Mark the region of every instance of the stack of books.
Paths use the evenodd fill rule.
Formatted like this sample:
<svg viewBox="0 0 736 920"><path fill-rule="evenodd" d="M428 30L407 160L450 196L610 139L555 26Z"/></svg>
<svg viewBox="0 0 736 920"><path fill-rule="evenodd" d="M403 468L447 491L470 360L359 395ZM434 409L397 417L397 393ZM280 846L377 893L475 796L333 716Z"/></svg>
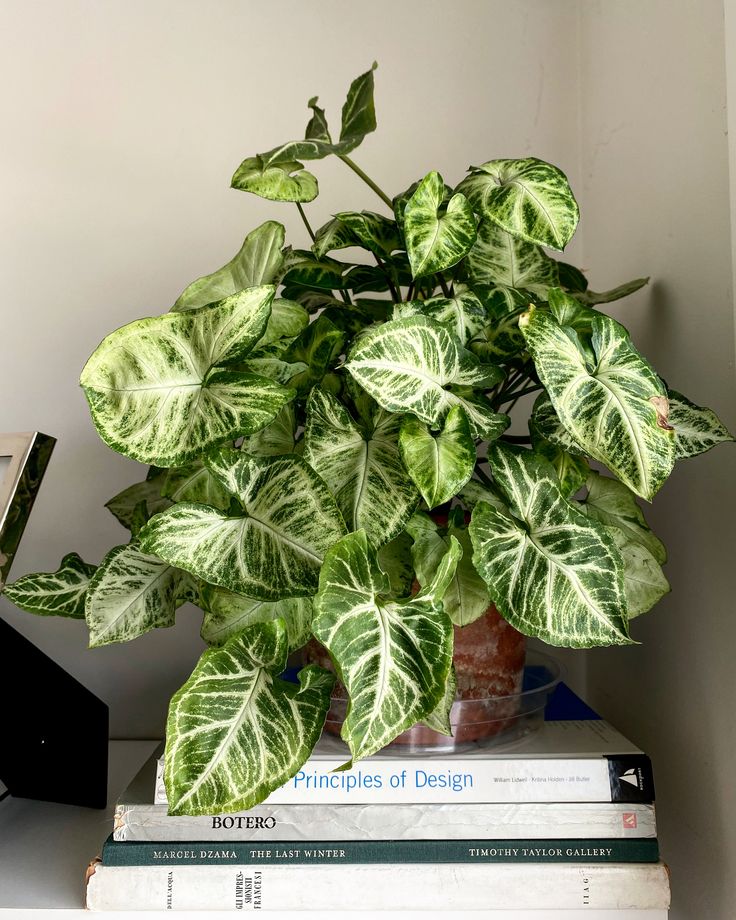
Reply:
<svg viewBox="0 0 736 920"><path fill-rule="evenodd" d="M88 872L87 906L94 910L392 910L433 911L482 910L495 920L567 916L567 911L582 909L602 920L659 920L667 915L670 889L667 868L659 859L651 766L648 758L607 722L597 719L551 721L518 744L417 757L383 752L339 773L333 770L345 761L345 749L338 740L325 735L302 770L263 804L246 812L208 817L168 817L161 771L161 750L156 752L124 793L116 808L114 831Z"/></svg>

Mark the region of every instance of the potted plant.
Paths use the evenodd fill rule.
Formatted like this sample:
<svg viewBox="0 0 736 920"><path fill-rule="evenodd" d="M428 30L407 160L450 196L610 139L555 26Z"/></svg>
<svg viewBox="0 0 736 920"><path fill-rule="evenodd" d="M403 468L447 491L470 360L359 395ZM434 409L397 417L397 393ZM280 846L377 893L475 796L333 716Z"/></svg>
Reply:
<svg viewBox="0 0 736 920"><path fill-rule="evenodd" d="M251 232L230 263L189 285L167 314L135 321L111 333L91 356L80 377L98 433L110 447L149 466L146 478L118 494L107 506L131 534L95 567L69 554L55 573L25 576L4 589L11 601L30 612L86 618L92 647L134 639L149 630L173 625L178 606L190 600L203 610L202 635L210 646L169 705L165 778L171 814L203 814L250 808L296 773L321 734L336 672L351 700L342 731L354 761L373 754L417 722L442 730L455 694L452 627L471 628L494 603L498 628L560 646L583 647L630 643L629 620L649 609L667 590L664 546L648 528L635 497L652 500L676 462L732 438L714 414L670 389L634 347L626 330L599 307L640 288L646 278L597 294L579 270L548 253L563 250L578 225L578 206L562 171L535 158L493 160L472 168L454 189L433 171L394 197L385 194L348 156L376 126L372 69L351 83L336 141L314 97L305 137L244 160L233 176L232 187L280 202L296 203L312 241L309 249L285 247L283 225L269 220ZM318 181L301 163L336 155L378 194L380 211L341 211L313 233L304 206L318 195ZM289 654L315 637L327 651L333 669L308 664L293 684L280 678ZM527 436L509 436L510 411L527 394L536 394Z"/></svg>

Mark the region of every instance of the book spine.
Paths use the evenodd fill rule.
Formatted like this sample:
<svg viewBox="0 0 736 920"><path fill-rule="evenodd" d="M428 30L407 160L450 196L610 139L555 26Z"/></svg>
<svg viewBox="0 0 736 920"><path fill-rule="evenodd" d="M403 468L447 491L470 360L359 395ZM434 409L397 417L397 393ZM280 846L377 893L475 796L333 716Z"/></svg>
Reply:
<svg viewBox="0 0 736 920"><path fill-rule="evenodd" d="M611 839L656 837L656 818L654 805L604 803L522 804L457 804L373 805L370 809L359 805L314 806L310 805L260 805L246 812L217 816L167 816L165 805L119 804L115 812L114 837L116 841L140 841L325 840L447 839L462 840L488 836L489 831L498 837L536 839L553 837L575 839L593 837Z"/></svg>
<svg viewBox="0 0 736 920"><path fill-rule="evenodd" d="M573 843L564 839L517 840L441 840L329 841L242 842L234 841L222 846L204 842L189 842L178 846L167 843L142 842L120 843L108 839L103 848L102 861L104 866L259 865L266 863L323 865L348 864L553 862L558 863L584 862L593 864L609 862L655 863L660 859L657 839L629 840L582 839Z"/></svg>
<svg viewBox="0 0 736 920"><path fill-rule="evenodd" d="M410 760L396 759L370 761L340 772L340 760L311 760L287 782L268 796L268 804L332 804L413 803L596 802L650 803L654 801L654 788L650 760L645 754L630 754L567 758L498 758ZM160 763L154 803L167 804Z"/></svg>
<svg viewBox="0 0 736 920"><path fill-rule="evenodd" d="M550 865L538 864L479 865L475 864L321 866L317 865L96 867L87 884L87 907L92 910L323 910L412 910L435 911L541 908L550 909L638 909L661 910L669 907L669 882L666 867L661 864Z"/></svg>

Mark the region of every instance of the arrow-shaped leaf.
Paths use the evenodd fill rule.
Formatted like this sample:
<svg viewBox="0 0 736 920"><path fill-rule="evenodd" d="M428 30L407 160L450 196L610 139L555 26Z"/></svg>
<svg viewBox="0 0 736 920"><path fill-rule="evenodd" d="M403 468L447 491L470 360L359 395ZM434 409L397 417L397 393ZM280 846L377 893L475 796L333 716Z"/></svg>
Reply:
<svg viewBox="0 0 736 920"><path fill-rule="evenodd" d="M266 221L247 235L239 252L223 267L192 282L179 297L172 309L176 311L191 310L223 299L246 288L271 283L277 276L283 262L282 249L284 245L285 231L283 225L274 221Z"/></svg>
<svg viewBox="0 0 736 920"><path fill-rule="evenodd" d="M206 505L181 503L152 518L140 534L142 548L208 582L251 597L268 600L311 595L316 591L319 571L325 551L345 533L344 522L324 482L300 457L292 456L264 459L249 457L235 451L223 451L220 456L208 461L211 470L242 505L244 513L232 517Z"/></svg>
<svg viewBox="0 0 736 920"><path fill-rule="evenodd" d="M544 298L549 288L559 283L557 263L545 254L540 247L513 236L488 219L483 219L478 226L477 238L464 263L466 272L473 288L484 287L494 288L498 286L526 290Z"/></svg>
<svg viewBox="0 0 736 920"><path fill-rule="evenodd" d="M417 492L402 462L399 450L399 433L401 419L380 409L374 415L369 431L362 431L338 399L315 387L311 393L307 405L304 458L324 480L335 498L349 530L364 529L373 546L377 547L391 540L403 530L418 501Z"/></svg>
<svg viewBox="0 0 736 920"><path fill-rule="evenodd" d="M206 815L250 809L294 775L308 757L321 732L329 705L334 676L313 665L299 672L299 685L284 682L276 676L285 668L289 646L283 621L255 625L233 636L223 647L205 650L189 679L171 700L167 722L164 776L170 815Z"/></svg>
<svg viewBox="0 0 736 920"><path fill-rule="evenodd" d="M319 192L317 179L303 167L303 164L295 160L280 161L269 165L259 155L244 159L231 179L231 188L250 192L269 200L307 203L315 199Z"/></svg>
<svg viewBox="0 0 736 920"><path fill-rule="evenodd" d="M429 425L438 427L454 405L461 405L468 417L474 437L491 435L506 427L506 417L496 414L482 396L473 399L472 388L488 388L503 379L503 373L498 367L480 364L476 358L462 347L458 339L441 326L426 317L417 316L388 322L368 330L358 339L349 354L345 367L355 380L381 405L390 412L410 412Z"/></svg>
<svg viewBox="0 0 736 920"><path fill-rule="evenodd" d="M479 215L493 222L505 231L528 242L563 251L575 231L579 217L579 209L566 177L557 167L531 156L523 159L497 159L472 168L470 174L458 187Z"/></svg>
<svg viewBox="0 0 736 920"><path fill-rule="evenodd" d="M429 584L454 537L460 545L463 553L443 599L443 608L454 624L461 627L470 624L485 614L491 604L486 584L476 570L472 562L473 549L468 528L464 521L464 511L460 508L455 508L450 512L447 527L441 528L425 514L417 514L412 518L407 528L414 541L411 552L419 585Z"/></svg>
<svg viewBox="0 0 736 920"><path fill-rule="evenodd" d="M522 633L540 638L551 645L577 647L623 644L630 642L628 635L622 559L610 533L602 526L587 517L562 496L554 469L530 451L517 452L497 443L489 446L489 460L496 484L505 493L510 507L507 513L482 501L475 506L470 527L475 566L487 584L491 598L504 618Z"/></svg>
<svg viewBox="0 0 736 920"><path fill-rule="evenodd" d="M551 314L532 308L520 318L520 325L540 379L546 388L560 421L585 453L603 463L636 493L650 500L664 482L673 467L675 456L674 433L667 420L668 406L666 390L654 371L635 349L625 329L610 317L600 314L591 321L592 334L591 343L596 362L595 368L589 368L575 336L560 325Z"/></svg>
<svg viewBox="0 0 736 920"><path fill-rule="evenodd" d="M471 477L476 462L476 450L466 412L461 406L456 405L449 410L440 432L435 437L428 426L416 418L407 415L402 422L399 443L404 466L430 509L451 500Z"/></svg>
<svg viewBox="0 0 736 920"><path fill-rule="evenodd" d="M401 318L414 315L423 315L429 317L455 334L462 343L466 344L485 327L489 320L487 313L481 302L475 294L463 286L458 286L457 293L452 298L440 297L433 297L426 300L416 300L404 302L395 306L394 318Z"/></svg>
<svg viewBox="0 0 736 920"><path fill-rule="evenodd" d="M707 451L719 443L735 440L713 411L705 407L697 406L677 391L669 390L668 395L670 407L669 422L675 431L675 450L677 459L689 458Z"/></svg>
<svg viewBox="0 0 736 920"><path fill-rule="evenodd" d="M442 177L436 172L430 172L422 181L407 203L403 214L406 245L414 279L443 271L458 263L469 251L476 237L476 226L471 207L464 195L455 194L443 209L444 185Z"/></svg>
<svg viewBox="0 0 736 920"><path fill-rule="evenodd" d="M145 553L134 543L113 548L105 557L90 582L86 597L86 618L90 636L90 647L97 647L112 643L132 640L153 629L174 626L176 608L187 600L188 579L186 575L159 558Z"/></svg>
<svg viewBox="0 0 736 920"><path fill-rule="evenodd" d="M0 591L14 604L25 611L40 615L53 615L79 619L83 619L85 614L84 603L90 580L97 566L85 563L75 552L64 556L57 571L52 573L38 573L26 575L7 585Z"/></svg>
<svg viewBox="0 0 736 920"><path fill-rule="evenodd" d="M622 557L624 569L624 584L627 606L627 615L630 620L650 610L671 588L663 573L660 565L646 546L629 537L625 532L614 526L609 529Z"/></svg>
<svg viewBox="0 0 736 920"><path fill-rule="evenodd" d="M644 546L659 564L663 564L667 558L666 548L649 528L635 496L628 487L614 479L590 470L586 484L588 491L586 498L579 506L583 513L604 525L621 530L629 540Z"/></svg>
<svg viewBox="0 0 736 920"><path fill-rule="evenodd" d="M231 636L256 623L271 622L278 619L283 620L286 630L289 649L294 650L301 648L311 636L312 598L288 598L277 601L265 601L244 596L204 582L200 589L199 601L204 613L201 631L202 638L210 645L223 645Z"/></svg>
<svg viewBox="0 0 736 920"><path fill-rule="evenodd" d="M455 540L439 567L433 582L417 596L403 600L391 599L389 579L379 568L364 530L345 537L327 553L320 575L320 588L315 600L314 636L327 648L350 697L350 703L341 735L350 747L353 762L375 753L408 727L429 717L444 696L452 656L452 624L442 611L441 602L462 551Z"/></svg>
<svg viewBox="0 0 736 920"><path fill-rule="evenodd" d="M248 288L215 305L181 313L174 313L130 323L106 337L87 363L80 378L99 434L110 447L139 461L160 466L180 466L224 440L259 430L274 418L281 407L292 398L295 393L265 378L216 366L241 361L264 332L274 291L271 286Z"/></svg>

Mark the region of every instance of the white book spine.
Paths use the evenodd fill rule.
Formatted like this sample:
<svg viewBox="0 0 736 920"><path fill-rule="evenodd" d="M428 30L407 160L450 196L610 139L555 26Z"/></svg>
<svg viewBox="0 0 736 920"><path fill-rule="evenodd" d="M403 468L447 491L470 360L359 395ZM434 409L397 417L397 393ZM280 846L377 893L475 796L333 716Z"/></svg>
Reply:
<svg viewBox="0 0 736 920"><path fill-rule="evenodd" d="M375 760L335 773L344 761L336 760L309 761L295 776L269 795L268 804L307 804L330 805L386 803L435 803L610 802L612 795L609 761L604 757L582 758L505 758L493 759ZM167 804L166 793L162 777L163 762L159 762L154 801L158 804Z"/></svg>
<svg viewBox="0 0 736 920"><path fill-rule="evenodd" d="M397 910L434 911L543 908L548 909L612 909L667 910L670 898L668 872L663 864L611 864L590 866L574 865L520 864L481 865L471 864L315 866L311 865L215 866L97 867L87 882L87 907L92 910L322 910Z"/></svg>
<svg viewBox="0 0 736 920"><path fill-rule="evenodd" d="M642 838L656 838L655 806L643 804L581 803L461 804L377 805L366 808L361 805L318 806L306 805L257 806L249 811L219 816L167 816L165 805L119 804L115 812L114 840L125 841L323 840L446 839Z"/></svg>

